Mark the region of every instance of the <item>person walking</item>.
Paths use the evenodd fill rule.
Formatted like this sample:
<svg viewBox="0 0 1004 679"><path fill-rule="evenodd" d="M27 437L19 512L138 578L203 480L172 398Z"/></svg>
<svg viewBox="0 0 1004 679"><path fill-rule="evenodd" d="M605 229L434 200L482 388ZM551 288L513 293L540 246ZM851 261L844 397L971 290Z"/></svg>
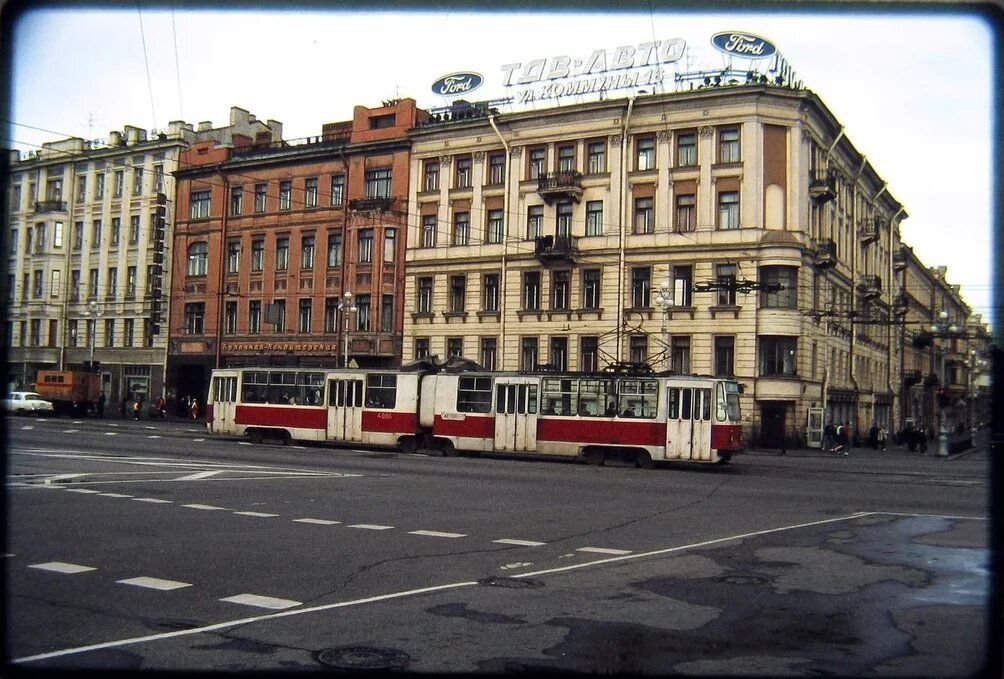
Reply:
<svg viewBox="0 0 1004 679"><path fill-rule="evenodd" d="M849 421L845 421L843 428L843 453L846 457L852 448L854 440L854 432Z"/></svg>
<svg viewBox="0 0 1004 679"><path fill-rule="evenodd" d="M192 420L197 420L199 413L199 404L197 398L194 397L191 399L190 414Z"/></svg>
<svg viewBox="0 0 1004 679"><path fill-rule="evenodd" d="M877 440L879 448L883 451L886 451L887 433L883 426L879 426L877 434Z"/></svg>
<svg viewBox="0 0 1004 679"><path fill-rule="evenodd" d="M106 402L106 397L104 392L102 391L99 396L97 403L97 414L99 418L103 418Z"/></svg>
<svg viewBox="0 0 1004 679"><path fill-rule="evenodd" d="M135 420L139 420L141 415L142 405L142 398L139 396L137 396L133 403L132 407L133 419Z"/></svg>
<svg viewBox="0 0 1004 679"><path fill-rule="evenodd" d="M167 406L165 398L161 395L156 402L156 407L157 415L162 419L166 419L166 410Z"/></svg>
<svg viewBox="0 0 1004 679"><path fill-rule="evenodd" d="M828 422L825 426L823 430L822 444L823 452L827 453L832 452L835 446L836 430L832 422Z"/></svg>

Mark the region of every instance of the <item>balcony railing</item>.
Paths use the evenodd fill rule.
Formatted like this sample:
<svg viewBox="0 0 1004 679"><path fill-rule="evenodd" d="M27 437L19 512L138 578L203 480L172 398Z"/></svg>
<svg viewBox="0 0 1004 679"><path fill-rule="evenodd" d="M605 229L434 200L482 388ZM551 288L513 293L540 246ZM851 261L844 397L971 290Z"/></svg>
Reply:
<svg viewBox="0 0 1004 679"><path fill-rule="evenodd" d="M859 237L863 245L869 244L878 240L882 223L881 219L877 217L873 219L863 219L860 224L859 233Z"/></svg>
<svg viewBox="0 0 1004 679"><path fill-rule="evenodd" d="M35 201L35 213L54 212L66 212L66 202L59 200L47 200L43 201Z"/></svg>
<svg viewBox="0 0 1004 679"><path fill-rule="evenodd" d="M809 187L809 194L811 199L818 204L826 203L834 199L836 194L836 173L832 170L810 170Z"/></svg>
<svg viewBox="0 0 1004 679"><path fill-rule="evenodd" d="M816 252L813 263L816 267L823 268L829 267L835 265L837 256L836 247L836 243L832 240L821 240L816 242Z"/></svg>
<svg viewBox="0 0 1004 679"><path fill-rule="evenodd" d="M539 176L537 192L548 203L555 199L572 198L577 202L581 199L582 191L582 174L577 171L562 171L564 172L548 173Z"/></svg>
<svg viewBox="0 0 1004 679"><path fill-rule="evenodd" d="M535 247L535 256L543 262L564 260L571 261L578 255L577 238L569 236L544 236L536 238Z"/></svg>
<svg viewBox="0 0 1004 679"><path fill-rule="evenodd" d="M906 249L900 246L893 254L893 267L895 271L904 271L907 267L908 259Z"/></svg>
<svg viewBox="0 0 1004 679"><path fill-rule="evenodd" d="M860 278L860 282L858 287L860 292L867 298L874 298L880 296L882 292L882 282L880 277L876 275L865 275Z"/></svg>
<svg viewBox="0 0 1004 679"><path fill-rule="evenodd" d="M349 211L358 212L368 212L377 211L382 212L389 211L393 202L393 198L389 197L369 197L365 198L353 199L348 202Z"/></svg>

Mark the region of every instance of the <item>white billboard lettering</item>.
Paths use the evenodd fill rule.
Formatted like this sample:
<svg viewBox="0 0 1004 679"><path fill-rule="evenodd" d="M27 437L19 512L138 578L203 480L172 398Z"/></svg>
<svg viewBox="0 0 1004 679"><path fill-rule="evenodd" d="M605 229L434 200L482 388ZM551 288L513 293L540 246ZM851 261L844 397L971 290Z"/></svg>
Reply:
<svg viewBox="0 0 1004 679"><path fill-rule="evenodd" d="M526 64L520 77L517 81L517 84L524 84L541 81L542 76L547 59L535 59Z"/></svg>
<svg viewBox="0 0 1004 679"><path fill-rule="evenodd" d="M659 51L659 63L671 63L677 61L682 58L687 43L683 39L677 38L662 42Z"/></svg>
<svg viewBox="0 0 1004 679"><path fill-rule="evenodd" d="M568 56L559 56L551 59L550 68L548 72L547 79L552 80L569 77L571 74L570 70L571 60Z"/></svg>
<svg viewBox="0 0 1004 679"><path fill-rule="evenodd" d="M614 53L614 57L609 69L613 70L633 68L634 66L635 49L630 46L623 46L617 48Z"/></svg>

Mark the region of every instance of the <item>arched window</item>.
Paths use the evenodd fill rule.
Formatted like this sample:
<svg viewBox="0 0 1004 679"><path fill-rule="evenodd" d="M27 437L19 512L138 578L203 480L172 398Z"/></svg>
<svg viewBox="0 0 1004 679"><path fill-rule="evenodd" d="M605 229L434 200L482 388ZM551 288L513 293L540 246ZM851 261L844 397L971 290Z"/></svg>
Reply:
<svg viewBox="0 0 1004 679"><path fill-rule="evenodd" d="M188 249L188 263L187 276L205 276L208 272L208 244L205 242L198 242L190 245Z"/></svg>

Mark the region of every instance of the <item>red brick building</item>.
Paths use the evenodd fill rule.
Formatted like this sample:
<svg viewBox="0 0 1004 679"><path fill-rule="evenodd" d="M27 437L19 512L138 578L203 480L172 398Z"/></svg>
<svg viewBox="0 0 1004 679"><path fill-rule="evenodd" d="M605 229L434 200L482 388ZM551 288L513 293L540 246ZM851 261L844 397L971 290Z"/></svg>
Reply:
<svg viewBox="0 0 1004 679"><path fill-rule="evenodd" d="M340 366L347 360L365 366L397 366L402 355L404 263L410 145L407 133L425 113L417 109L413 99L403 99L378 108L355 107L352 121L324 124L320 136L294 140L273 139L265 132L254 138L234 134L229 143L213 140L198 143L182 154L177 176L177 201L169 330L168 377L179 393L204 397L212 368L243 365Z"/></svg>

